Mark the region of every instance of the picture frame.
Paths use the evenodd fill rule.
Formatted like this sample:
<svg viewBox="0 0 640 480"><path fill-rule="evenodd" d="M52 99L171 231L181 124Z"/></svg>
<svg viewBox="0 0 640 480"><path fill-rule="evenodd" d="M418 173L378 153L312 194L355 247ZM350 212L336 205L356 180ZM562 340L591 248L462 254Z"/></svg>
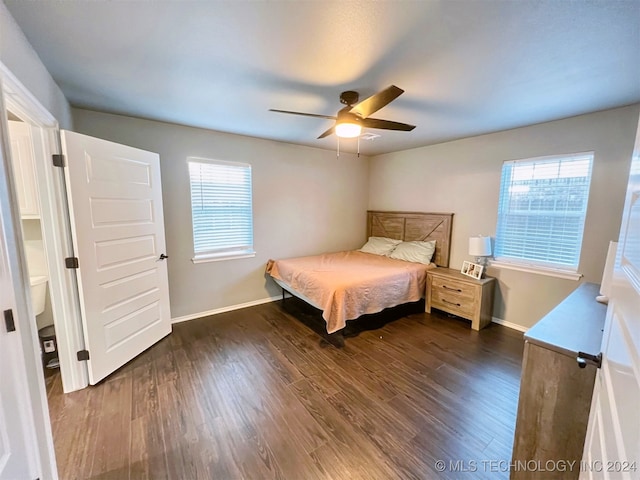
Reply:
<svg viewBox="0 0 640 480"><path fill-rule="evenodd" d="M484 266L467 261L464 261L462 266L461 273L476 279L481 279L484 270Z"/></svg>

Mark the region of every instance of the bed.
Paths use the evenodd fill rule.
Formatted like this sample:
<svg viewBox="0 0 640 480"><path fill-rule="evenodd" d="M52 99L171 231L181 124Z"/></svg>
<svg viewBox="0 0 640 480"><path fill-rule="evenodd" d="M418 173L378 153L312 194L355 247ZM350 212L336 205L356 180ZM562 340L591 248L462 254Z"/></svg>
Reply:
<svg viewBox="0 0 640 480"><path fill-rule="evenodd" d="M383 237L405 241L435 241L435 250L430 265L394 259L379 255L357 251L338 252L320 255L268 261L266 271L277 284L285 291L321 310L328 334L338 334L346 326L346 321L358 318L365 314L378 313L384 309L419 300L425 296L426 269L438 266L448 268L453 214L447 213L394 212L367 211L367 237Z"/></svg>

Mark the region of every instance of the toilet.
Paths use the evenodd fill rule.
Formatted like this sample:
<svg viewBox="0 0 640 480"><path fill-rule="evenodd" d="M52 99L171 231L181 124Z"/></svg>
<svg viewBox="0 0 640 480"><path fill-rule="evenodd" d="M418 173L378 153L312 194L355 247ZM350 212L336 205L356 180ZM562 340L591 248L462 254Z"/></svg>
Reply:
<svg viewBox="0 0 640 480"><path fill-rule="evenodd" d="M46 303L47 285L48 280L47 276L42 275L40 276L36 276L30 277L31 294L32 306L35 317L44 312Z"/></svg>
<svg viewBox="0 0 640 480"><path fill-rule="evenodd" d="M59 368L59 364L56 339L55 333L55 329L53 325L48 325L39 329L38 333L41 347L43 366L50 369L54 369ZM30 277L31 295L33 312L36 317L44 312L46 304L47 286L48 280L47 276L42 275Z"/></svg>

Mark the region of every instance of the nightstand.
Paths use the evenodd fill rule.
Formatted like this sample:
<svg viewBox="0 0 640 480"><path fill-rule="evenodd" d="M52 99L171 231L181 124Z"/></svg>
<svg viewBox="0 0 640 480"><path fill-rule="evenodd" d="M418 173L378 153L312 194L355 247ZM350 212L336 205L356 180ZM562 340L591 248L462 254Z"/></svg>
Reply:
<svg viewBox="0 0 640 480"><path fill-rule="evenodd" d="M435 268L427 271L426 302L425 312L431 313L431 309L435 308L472 321L472 329L479 330L491 323L493 305L495 278L484 278L477 280L462 274L458 270L443 268Z"/></svg>

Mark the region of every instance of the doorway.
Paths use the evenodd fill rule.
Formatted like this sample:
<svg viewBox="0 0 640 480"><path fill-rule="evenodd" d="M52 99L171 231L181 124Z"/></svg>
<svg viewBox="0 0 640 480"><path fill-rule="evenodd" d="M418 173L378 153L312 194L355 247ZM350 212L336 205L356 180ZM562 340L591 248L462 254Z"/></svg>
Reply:
<svg viewBox="0 0 640 480"><path fill-rule="evenodd" d="M33 452L34 461L16 463L23 469L37 469L39 455L41 472L56 472L46 395L36 344L38 327L55 326L55 341L47 345L57 353L63 393L68 393L95 384L171 332L160 173L160 160L157 154L70 132L61 131L56 120L0 62L0 109L6 117L0 119L3 169L0 190L2 197L2 227L8 229L8 260L12 270L0 269L0 281L11 281L11 289L3 289L1 298L7 327L0 332L0 341L14 344L21 343L26 355L13 355L9 360L23 363L27 373L15 380L26 389L12 389L3 377L0 407L8 405L4 400L28 396L27 400L14 402L26 409L25 418L33 420L30 425L0 423L11 427L0 434L11 443L0 442L0 462L15 452ZM21 134L9 135L8 120L17 124L16 129L23 131L23 150L29 152L31 165L17 174L21 181L18 189L12 157L22 157L19 148L13 156L8 145ZM30 189L38 211L19 208L20 189ZM44 286L44 306L32 302L41 298L35 291L35 286ZM27 448L6 449L23 442L20 438L28 438ZM34 478L25 471L21 475L10 474L9 478ZM35 260L25 251L36 246ZM86 263L79 268L76 251ZM47 357L44 366L54 366ZM29 283L29 275L40 278ZM57 478L51 473L46 478Z"/></svg>
<svg viewBox="0 0 640 480"><path fill-rule="evenodd" d="M77 297L75 272L64 269L63 259L73 254L66 204L66 195L63 174L50 166L52 152L58 152L57 122L26 95L5 76L4 83L5 104L12 156L11 162L21 221L22 245L30 281L30 296L33 316L40 332L45 371L59 371L64 392L70 392L88 386L87 367L75 359L73 353L84 348Z"/></svg>
<svg viewBox="0 0 640 480"><path fill-rule="evenodd" d="M54 371L59 371L59 361L55 330L55 324L48 287L49 279L49 269L44 247L41 222L39 192L35 168L35 151L31 135L32 125L8 110L7 118L12 168L20 215L24 251L28 270L32 312L35 317L43 362L45 377L51 377Z"/></svg>
<svg viewBox="0 0 640 480"><path fill-rule="evenodd" d="M57 123L26 91L15 93L4 77L3 87L7 111L11 113L13 124L25 131L25 151L31 150L35 186L22 188L34 191L36 211L21 213L23 238L41 242L47 268L40 269L47 282L56 342L46 339L57 350L64 393L84 388L99 381L171 332L160 166L159 154L59 129ZM34 273L38 269L32 266L26 257L24 264ZM26 220L39 220L39 228ZM16 80L15 89L24 88ZM22 157L16 146L16 158Z"/></svg>

